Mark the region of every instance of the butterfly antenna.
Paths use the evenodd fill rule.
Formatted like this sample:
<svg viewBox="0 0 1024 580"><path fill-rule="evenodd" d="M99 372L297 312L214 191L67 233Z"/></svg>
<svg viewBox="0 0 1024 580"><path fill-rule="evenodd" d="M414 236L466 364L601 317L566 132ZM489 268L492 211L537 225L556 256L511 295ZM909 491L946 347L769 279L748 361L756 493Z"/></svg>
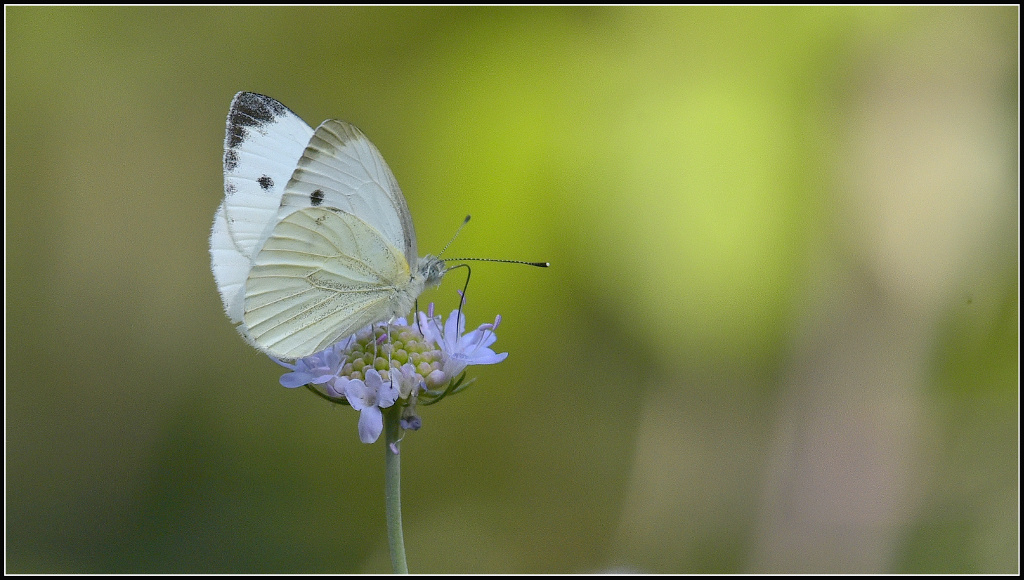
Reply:
<svg viewBox="0 0 1024 580"><path fill-rule="evenodd" d="M550 262L534 262L514 260L502 259L476 258L449 258L444 261L450 261L454 262L463 261L482 261L502 263L520 264L537 267L550 267Z"/></svg>
<svg viewBox="0 0 1024 580"><path fill-rule="evenodd" d="M549 267L551 263L545 262L533 262L514 260L480 258L449 258L444 261L462 262L467 261L483 261L529 265L537 267ZM471 215L467 215L451 239L437 255L439 258L445 252L458 236L471 219ZM467 277L467 285L468 283L468 275Z"/></svg>
<svg viewBox="0 0 1024 580"><path fill-rule="evenodd" d="M516 260L480 258L449 258L444 261L448 262L483 261L527 265L537 267L550 267L550 263L546 262L532 262ZM457 321L461 323L462 310L465 300L465 296L471 275L471 267L467 264L458 264L454 266L446 268L445 273L456 268L466 268L467 275L463 290L460 293L460 303L457 315ZM451 239L438 254L438 258L446 251L469 221L472 217L468 214L463 222Z"/></svg>
<svg viewBox="0 0 1024 580"><path fill-rule="evenodd" d="M439 258L448 248L454 241L469 221L471 217L470 215L467 215L464 220L448 243L444 247L438 255Z"/></svg>

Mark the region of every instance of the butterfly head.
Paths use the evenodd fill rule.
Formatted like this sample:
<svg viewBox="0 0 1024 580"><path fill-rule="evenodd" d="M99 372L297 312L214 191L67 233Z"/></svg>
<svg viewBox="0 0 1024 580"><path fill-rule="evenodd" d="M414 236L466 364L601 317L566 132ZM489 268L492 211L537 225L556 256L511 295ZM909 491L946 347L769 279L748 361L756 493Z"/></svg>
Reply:
<svg viewBox="0 0 1024 580"><path fill-rule="evenodd" d="M417 270L424 280L424 285L430 287L439 285L447 269L444 261L436 256L426 255L419 259Z"/></svg>

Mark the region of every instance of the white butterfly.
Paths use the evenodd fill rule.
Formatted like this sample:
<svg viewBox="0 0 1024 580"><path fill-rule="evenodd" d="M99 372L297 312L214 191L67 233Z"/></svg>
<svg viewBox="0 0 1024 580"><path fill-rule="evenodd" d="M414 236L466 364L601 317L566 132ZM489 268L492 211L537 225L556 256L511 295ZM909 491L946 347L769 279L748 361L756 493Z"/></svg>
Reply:
<svg viewBox="0 0 1024 580"><path fill-rule="evenodd" d="M228 114L224 156L225 198L215 215L210 242L212 270L228 316L249 343L270 355L288 361L314 354L369 324L408 314L426 285L438 285L446 269L443 261L430 255L418 259L415 233L408 207L393 174L377 149L359 129L341 120L325 120L315 131L280 102L260 94L241 92L234 97Z"/></svg>

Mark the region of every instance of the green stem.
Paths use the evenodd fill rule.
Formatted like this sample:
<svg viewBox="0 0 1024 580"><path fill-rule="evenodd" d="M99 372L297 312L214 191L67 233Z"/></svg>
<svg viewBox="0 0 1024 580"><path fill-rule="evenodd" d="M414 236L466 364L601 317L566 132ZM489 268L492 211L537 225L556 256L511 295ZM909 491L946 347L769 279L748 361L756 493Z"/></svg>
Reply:
<svg viewBox="0 0 1024 580"><path fill-rule="evenodd" d="M401 432L400 424L401 404L396 404L383 410L385 441L385 457L386 461L385 474L386 518L393 574L408 574L401 519L400 474L400 455L391 451L392 444L398 449Z"/></svg>

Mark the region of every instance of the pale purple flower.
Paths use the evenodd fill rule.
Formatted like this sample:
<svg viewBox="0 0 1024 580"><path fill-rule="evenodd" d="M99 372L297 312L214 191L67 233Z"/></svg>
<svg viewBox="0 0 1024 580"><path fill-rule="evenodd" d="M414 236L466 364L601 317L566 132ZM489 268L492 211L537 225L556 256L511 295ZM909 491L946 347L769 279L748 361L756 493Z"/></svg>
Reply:
<svg viewBox="0 0 1024 580"><path fill-rule="evenodd" d="M324 350L304 358L296 360L294 364L285 363L277 359L272 359L282 366L291 369L291 372L281 375L280 384L288 388L294 388L309 384L324 384L337 377L342 366L345 361L341 354L349 345L353 339L351 338L331 346Z"/></svg>
<svg viewBox="0 0 1024 580"><path fill-rule="evenodd" d="M401 399L408 399L411 394L421 389L425 389L424 378L416 372L416 367L410 363L406 363L400 367L392 369L390 376L398 387Z"/></svg>
<svg viewBox="0 0 1024 580"><path fill-rule="evenodd" d="M352 336L316 354L288 363L273 359L291 371L280 377L280 383L289 389L305 385L319 385L325 394L336 399L342 399L360 414L358 429L360 440L366 443L376 442L383 430L383 409L398 404L402 405L401 428L405 430L417 430L423 422L416 413L417 402L430 404L449 394L458 392L473 380L464 383L458 378L468 365L497 363L505 359L508 353L497 354L489 347L497 340L494 332L501 320L500 315L493 321L465 334L465 317L453 310L446 323L440 315L435 317L432 303L427 314L417 313L418 324L409 325L404 318L367 326ZM447 389L439 393L432 390L446 385Z"/></svg>
<svg viewBox="0 0 1024 580"><path fill-rule="evenodd" d="M345 385L345 394L348 401L354 410L360 411L360 417L358 425L360 440L365 443L373 443L378 439L383 429L383 421L381 408L391 407L399 397L399 389L395 381L383 381L378 371L371 369L365 374L365 380L356 379L348 381Z"/></svg>
<svg viewBox="0 0 1024 580"><path fill-rule="evenodd" d="M441 328L440 317L429 317L420 312L420 325L426 338L432 340L440 346L442 353L442 371L449 379L458 376L468 365L483 364L494 364L504 360L509 353L496 353L488 347L497 340L494 330L500 325L501 317L497 316L494 323L483 324L475 330L463 335L465 328L465 317L455 309Z"/></svg>

